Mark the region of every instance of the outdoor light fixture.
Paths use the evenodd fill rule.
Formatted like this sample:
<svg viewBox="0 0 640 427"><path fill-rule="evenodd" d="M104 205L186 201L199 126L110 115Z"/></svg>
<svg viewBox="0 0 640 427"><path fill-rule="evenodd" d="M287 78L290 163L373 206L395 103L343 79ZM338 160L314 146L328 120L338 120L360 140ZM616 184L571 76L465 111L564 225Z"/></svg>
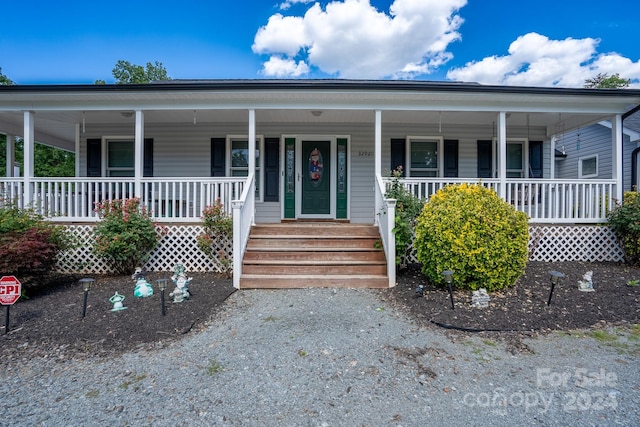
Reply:
<svg viewBox="0 0 640 427"><path fill-rule="evenodd" d="M562 273L557 271L551 271L549 272L550 276L551 288L549 296L547 305L550 305L555 286L561 282L561 280L566 276Z"/></svg>
<svg viewBox="0 0 640 427"><path fill-rule="evenodd" d="M443 275L444 279L447 284L450 298L451 306L452 309L454 309L454 302L452 289L453 275L453 271L450 270L446 270L441 273Z"/></svg>
<svg viewBox="0 0 640 427"><path fill-rule="evenodd" d="M86 315L87 302L89 290L91 289L91 287L95 281L95 279L91 278L83 278L79 280L83 288L84 293L83 304L82 317L84 318Z"/></svg>
<svg viewBox="0 0 640 427"><path fill-rule="evenodd" d="M157 286L161 293L161 306L162 316L166 315L165 300L165 292L169 279L157 279L156 282Z"/></svg>

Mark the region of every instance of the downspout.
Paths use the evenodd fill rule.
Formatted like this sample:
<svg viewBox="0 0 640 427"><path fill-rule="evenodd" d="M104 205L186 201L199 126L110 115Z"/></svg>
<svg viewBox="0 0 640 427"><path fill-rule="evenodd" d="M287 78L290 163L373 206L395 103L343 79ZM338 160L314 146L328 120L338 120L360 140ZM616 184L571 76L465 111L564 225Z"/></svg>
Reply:
<svg viewBox="0 0 640 427"><path fill-rule="evenodd" d="M631 188L633 189L637 184L637 179L636 175L637 167L637 154L640 150L640 146L632 152L631 166L632 168L631 175L632 173L631 182ZM628 117L634 114L640 110L640 105L637 106L625 113L621 117L621 121L622 127L624 130L624 120ZM624 150L622 154L624 158L624 152ZM623 175L624 173L624 166L623 168ZM623 177L623 183L624 181L624 175ZM623 166L624 164L624 159L623 160Z"/></svg>

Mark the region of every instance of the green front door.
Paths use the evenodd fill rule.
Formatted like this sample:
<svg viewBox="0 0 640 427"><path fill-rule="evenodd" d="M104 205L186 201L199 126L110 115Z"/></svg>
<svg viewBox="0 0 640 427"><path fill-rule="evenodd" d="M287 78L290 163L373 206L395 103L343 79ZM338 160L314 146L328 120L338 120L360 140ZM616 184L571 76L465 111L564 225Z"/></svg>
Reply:
<svg viewBox="0 0 640 427"><path fill-rule="evenodd" d="M331 214L331 179L332 175L331 164L331 145L330 141L306 141L302 140L302 160L301 164L302 180L301 214L306 215L327 215Z"/></svg>

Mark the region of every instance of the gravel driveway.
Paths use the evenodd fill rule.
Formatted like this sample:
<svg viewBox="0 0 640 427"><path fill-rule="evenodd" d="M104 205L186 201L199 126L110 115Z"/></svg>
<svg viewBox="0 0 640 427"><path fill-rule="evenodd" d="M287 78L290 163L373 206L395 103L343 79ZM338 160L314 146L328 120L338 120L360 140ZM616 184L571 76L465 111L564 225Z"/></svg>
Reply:
<svg viewBox="0 0 640 427"><path fill-rule="evenodd" d="M382 302L375 290L304 289L300 290L256 290L236 292L227 301L227 307L203 331L159 349L145 349L113 359L68 361L36 360L20 366L1 364L0 391L3 410L0 425L23 426L147 426L319 426L598 425L640 425L639 330L610 330L597 339L576 333L524 339L523 351L510 353L503 342L480 336L447 335L443 330L416 327L400 312Z"/></svg>

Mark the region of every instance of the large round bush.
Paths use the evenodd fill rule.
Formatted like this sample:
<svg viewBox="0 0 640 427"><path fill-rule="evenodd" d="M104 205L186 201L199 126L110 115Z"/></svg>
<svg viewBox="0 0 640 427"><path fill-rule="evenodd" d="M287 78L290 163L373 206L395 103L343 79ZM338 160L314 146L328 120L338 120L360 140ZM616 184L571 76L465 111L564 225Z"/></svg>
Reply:
<svg viewBox="0 0 640 427"><path fill-rule="evenodd" d="M513 206L502 200L495 192L480 185L448 185L436 193L425 205L417 221L415 245L418 259L422 264L422 271L432 283L443 283L442 272L446 270L453 270L454 285L459 288L475 290L483 287L490 291L497 290L513 284L524 271L528 257L528 220L524 213L516 211Z"/></svg>

